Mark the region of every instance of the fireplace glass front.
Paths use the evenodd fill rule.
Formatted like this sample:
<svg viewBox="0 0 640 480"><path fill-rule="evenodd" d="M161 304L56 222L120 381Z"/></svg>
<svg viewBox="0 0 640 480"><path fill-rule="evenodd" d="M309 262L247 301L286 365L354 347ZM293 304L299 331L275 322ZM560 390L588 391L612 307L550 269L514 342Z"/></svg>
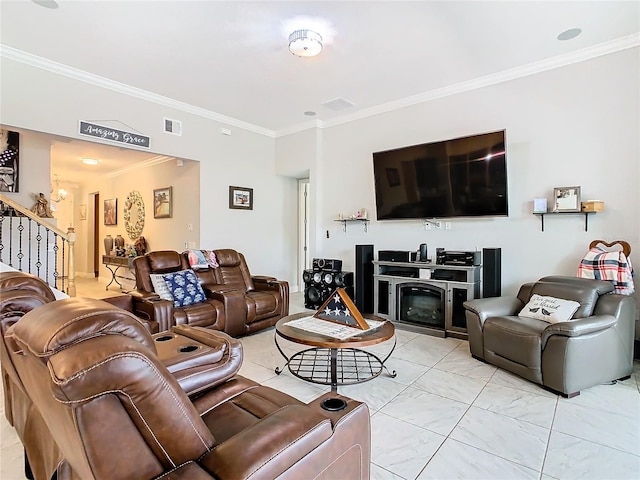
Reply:
<svg viewBox="0 0 640 480"><path fill-rule="evenodd" d="M433 285L420 283L402 283L397 286L397 303L398 313L397 317L400 321L416 325L440 329L445 330L445 289Z"/></svg>

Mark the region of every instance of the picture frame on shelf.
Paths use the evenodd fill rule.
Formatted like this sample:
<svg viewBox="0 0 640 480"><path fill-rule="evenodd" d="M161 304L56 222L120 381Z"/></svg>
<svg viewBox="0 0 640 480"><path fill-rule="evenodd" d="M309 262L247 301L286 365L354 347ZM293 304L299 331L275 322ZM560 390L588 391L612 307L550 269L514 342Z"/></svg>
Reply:
<svg viewBox="0 0 640 480"><path fill-rule="evenodd" d="M253 210L253 189L251 188L234 186L229 186L229 208L232 209Z"/></svg>
<svg viewBox="0 0 640 480"><path fill-rule="evenodd" d="M112 226L117 225L117 198L111 199L104 199L104 226Z"/></svg>
<svg viewBox="0 0 640 480"><path fill-rule="evenodd" d="M158 219L161 218L172 218L172 186L162 188L153 190L154 218Z"/></svg>
<svg viewBox="0 0 640 480"><path fill-rule="evenodd" d="M559 213L568 212L581 212L581 202L580 198L581 194L581 186L571 186L569 187L555 187L553 197L554 201L553 208L553 212Z"/></svg>

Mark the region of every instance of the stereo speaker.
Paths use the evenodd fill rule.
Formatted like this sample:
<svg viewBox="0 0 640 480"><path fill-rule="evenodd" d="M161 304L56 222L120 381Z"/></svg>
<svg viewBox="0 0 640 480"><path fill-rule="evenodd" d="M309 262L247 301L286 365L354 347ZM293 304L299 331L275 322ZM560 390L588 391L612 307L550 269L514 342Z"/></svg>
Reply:
<svg viewBox="0 0 640 480"><path fill-rule="evenodd" d="M327 271L340 272L342 269L342 261L337 259L314 258L312 261L312 266L314 271Z"/></svg>
<svg viewBox="0 0 640 480"><path fill-rule="evenodd" d="M356 245L355 250L355 304L358 310L362 313L374 313L374 297L373 293L374 287L374 267L373 263L374 245Z"/></svg>
<svg viewBox="0 0 640 480"><path fill-rule="evenodd" d="M353 299L354 295L354 287L353 289L354 276L353 272L336 272L328 270L320 271L306 270L302 273L305 286L304 292L305 308L317 310L329 297L337 288L344 288L347 294Z"/></svg>
<svg viewBox="0 0 640 480"><path fill-rule="evenodd" d="M483 298L496 297L501 296L501 248L483 248L482 271L482 294Z"/></svg>

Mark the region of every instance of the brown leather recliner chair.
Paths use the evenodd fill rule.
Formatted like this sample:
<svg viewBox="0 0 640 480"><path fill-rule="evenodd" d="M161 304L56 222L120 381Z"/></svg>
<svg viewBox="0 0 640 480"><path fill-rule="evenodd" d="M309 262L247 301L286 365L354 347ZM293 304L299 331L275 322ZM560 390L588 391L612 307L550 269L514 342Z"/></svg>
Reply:
<svg viewBox="0 0 640 480"><path fill-rule="evenodd" d="M234 335L228 331L227 318L225 314L224 304L217 298L208 298L202 302L177 308L170 300L157 299L159 295L155 292L151 278L151 274L160 274L173 273L191 268L186 258L176 251L154 251L134 259L133 263L135 271L136 289L132 294L138 297L149 300L154 299L159 303L167 306L171 310L170 323L159 325L159 331L166 331L173 325L187 325L203 327L228 333ZM230 317L229 322L234 321Z"/></svg>
<svg viewBox="0 0 640 480"><path fill-rule="evenodd" d="M33 407L48 436L33 435L23 440L27 451L44 451L43 443L52 442L61 455L61 459L41 456L39 468L34 468L36 479L48 479L55 468L59 480L123 479L272 479L276 478L369 479L370 445L369 411L365 404L330 393L308 404L239 376L227 379L189 399L155 353L153 340L146 328L129 313L106 305L103 301L73 298L49 303L27 314L7 331L7 344L17 372L33 402ZM209 371L212 385L220 379L218 370Z"/></svg>
<svg viewBox="0 0 640 480"><path fill-rule="evenodd" d="M242 321L234 321L227 325L225 332L233 336L238 336L253 333L272 326L280 319L289 314L289 287L288 282L279 280L271 276L251 275L244 256L240 253L232 249L219 249L214 251L219 267L212 269L205 269L196 271L204 289L224 303L227 318L241 318Z"/></svg>
<svg viewBox="0 0 640 480"><path fill-rule="evenodd" d="M578 395L581 389L600 384L628 378L633 370L633 344L636 307L634 299L628 296L612 294L614 287L610 282L562 276L547 276L535 282L522 285L516 297L506 296L473 300L464 303L471 354L477 358L502 368L568 397ZM538 319L519 315L534 294L578 302L579 306L570 320L551 323Z"/></svg>

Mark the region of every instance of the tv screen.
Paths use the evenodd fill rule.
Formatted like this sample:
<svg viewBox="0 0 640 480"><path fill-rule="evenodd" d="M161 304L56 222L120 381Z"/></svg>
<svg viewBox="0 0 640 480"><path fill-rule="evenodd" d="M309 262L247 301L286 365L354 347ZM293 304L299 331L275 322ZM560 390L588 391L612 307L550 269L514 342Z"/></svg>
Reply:
<svg viewBox="0 0 640 480"><path fill-rule="evenodd" d="M505 133L500 131L429 143L373 153L373 158L377 219L417 219L490 216L508 216Z"/></svg>

